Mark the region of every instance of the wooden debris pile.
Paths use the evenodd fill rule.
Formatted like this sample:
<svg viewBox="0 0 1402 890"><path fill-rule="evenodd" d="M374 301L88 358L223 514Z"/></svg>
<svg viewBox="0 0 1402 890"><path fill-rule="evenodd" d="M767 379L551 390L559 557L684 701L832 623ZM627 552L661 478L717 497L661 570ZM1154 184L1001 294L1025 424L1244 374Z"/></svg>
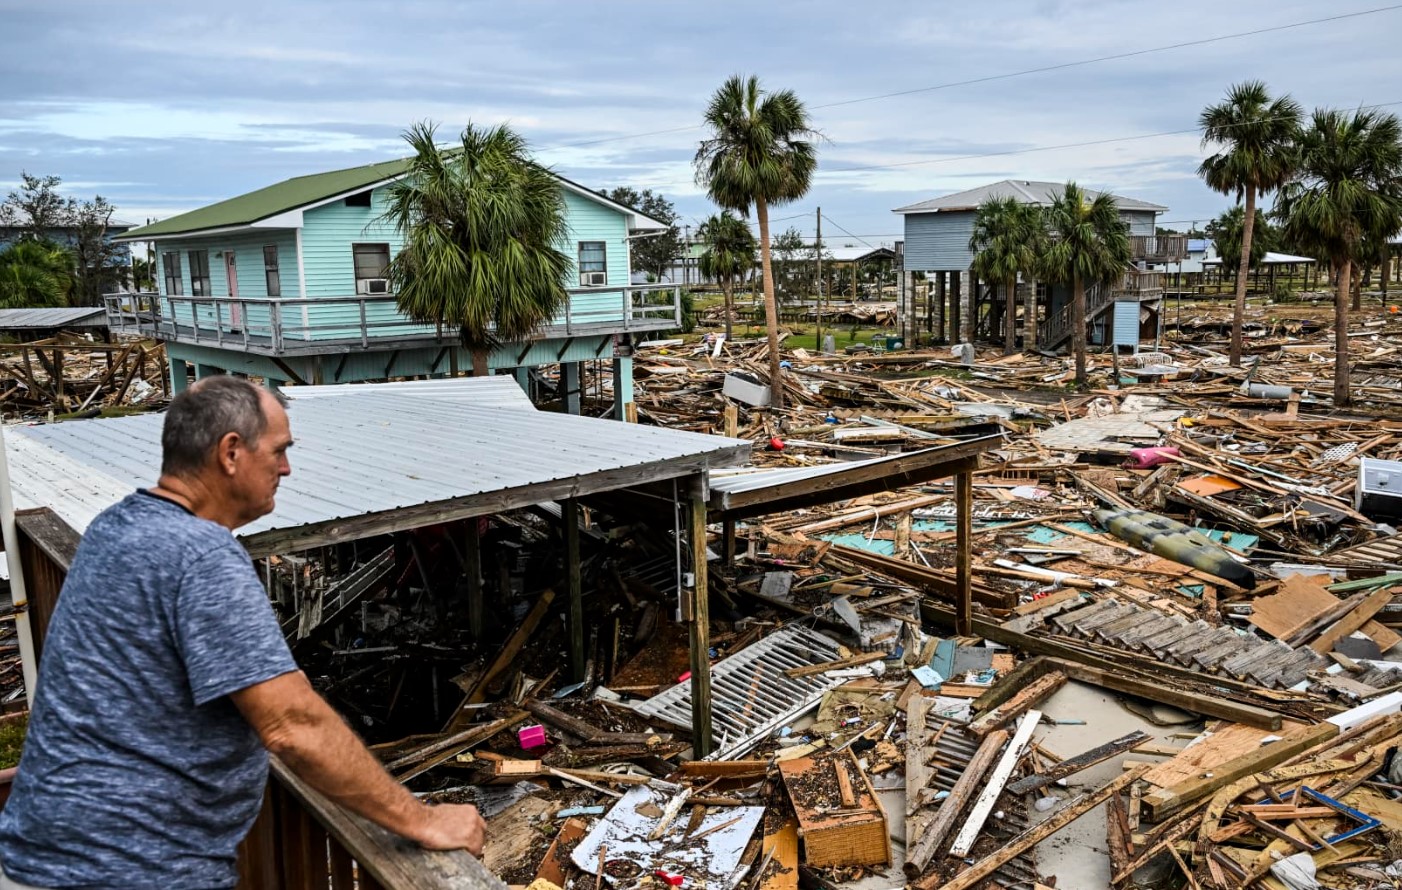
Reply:
<svg viewBox="0 0 1402 890"><path fill-rule="evenodd" d="M119 342L100 342L63 331L54 337L26 343L0 344L0 409L10 416L41 417L51 414L80 413L104 408L130 405L157 406L169 398L169 378L164 343L130 339Z"/></svg>

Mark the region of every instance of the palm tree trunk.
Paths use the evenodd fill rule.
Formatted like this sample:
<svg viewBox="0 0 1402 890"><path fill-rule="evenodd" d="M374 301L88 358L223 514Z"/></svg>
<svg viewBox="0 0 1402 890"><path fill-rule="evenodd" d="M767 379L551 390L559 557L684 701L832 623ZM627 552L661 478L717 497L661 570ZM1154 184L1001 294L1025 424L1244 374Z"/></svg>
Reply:
<svg viewBox="0 0 1402 890"><path fill-rule="evenodd" d="M1024 312L1025 316L1024 327L1024 349L1028 351L1036 351L1038 345L1037 290L1037 285L1035 281L1029 281L1029 288L1025 299Z"/></svg>
<svg viewBox="0 0 1402 890"><path fill-rule="evenodd" d="M771 396L771 407L776 410L782 410L784 406L784 393L778 335L778 318L770 246L770 235L767 202L759 198L756 202L756 212L760 230L760 248L770 370Z"/></svg>
<svg viewBox="0 0 1402 890"><path fill-rule="evenodd" d="M1335 314L1335 350L1334 387L1333 394L1335 407L1344 407L1350 404L1348 341L1348 317L1349 295L1352 285L1352 278L1350 260L1346 258L1339 267L1339 273L1336 291Z"/></svg>
<svg viewBox="0 0 1402 890"><path fill-rule="evenodd" d="M1004 332L1004 347L1005 354L1012 354L1015 350L1016 293L1016 279L1012 278L1006 282Z"/></svg>
<svg viewBox="0 0 1402 890"><path fill-rule="evenodd" d="M1086 358L1087 345L1086 314L1086 299L1084 282L1078 273L1073 279L1072 322L1072 343L1075 365L1075 378L1077 387L1084 387L1087 383Z"/></svg>
<svg viewBox="0 0 1402 890"><path fill-rule="evenodd" d="M1243 350L1243 330L1247 283L1250 265L1251 247L1254 230L1256 191L1254 187L1248 184L1245 190L1245 214L1243 225L1241 246L1242 250L1237 275L1229 358L1229 364L1234 367L1240 367Z"/></svg>
<svg viewBox="0 0 1402 890"><path fill-rule="evenodd" d="M723 280L724 305L725 319L725 331L727 342L733 339L732 323L733 305L733 296L734 282L732 276L726 276Z"/></svg>

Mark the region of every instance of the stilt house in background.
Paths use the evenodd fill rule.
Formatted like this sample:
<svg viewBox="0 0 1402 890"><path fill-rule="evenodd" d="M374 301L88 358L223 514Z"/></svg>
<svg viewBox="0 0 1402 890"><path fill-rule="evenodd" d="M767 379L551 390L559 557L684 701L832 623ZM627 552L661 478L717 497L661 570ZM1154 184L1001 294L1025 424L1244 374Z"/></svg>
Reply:
<svg viewBox="0 0 1402 890"><path fill-rule="evenodd" d="M951 342L1002 341L1003 324L1013 323L1027 345L1031 344L1029 324L1036 324L1036 346L1051 350L1066 344L1071 335L1070 287L1049 287L1024 279L1018 288L1036 288L1037 319L1003 319L1005 301L998 292L999 283L974 281L970 271L974 258L968 247L978 206L990 198L1008 198L1038 206L1048 206L1065 183L1021 180L1007 180L897 208L894 212L904 216L904 272L925 272L929 286L922 312L915 310L913 301L907 304L908 330ZM1134 264L1119 281L1087 287L1087 316L1093 343L1109 340L1108 309L1117 302L1138 304L1131 313L1138 316L1141 308L1154 309L1162 297L1161 271L1168 265L1186 257L1187 237L1179 234L1157 235L1156 220L1167 207L1131 198L1112 195L1129 230ZM1088 200L1100 193L1086 190ZM1129 315L1129 311L1116 311L1114 316ZM1017 305L1025 306L1022 292Z"/></svg>

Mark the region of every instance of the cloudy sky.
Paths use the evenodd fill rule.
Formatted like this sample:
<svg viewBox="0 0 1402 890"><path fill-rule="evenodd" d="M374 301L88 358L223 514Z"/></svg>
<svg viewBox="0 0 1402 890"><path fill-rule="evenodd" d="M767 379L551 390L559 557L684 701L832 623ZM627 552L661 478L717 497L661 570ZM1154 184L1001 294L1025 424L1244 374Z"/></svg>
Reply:
<svg viewBox="0 0 1402 890"><path fill-rule="evenodd" d="M766 87L795 89L823 134L818 175L807 198L773 211L777 230L792 224L811 234L814 208L823 207L827 241L882 243L901 237L895 207L1002 178L1067 179L1168 205L1167 221L1206 221L1227 205L1198 182L1197 114L1234 82L1256 77L1310 107L1384 104L1402 113L1402 8L1377 0L1175 0L985 0L981 2L673 2L662 0L467 2L463 0L242 0L238 3L0 0L0 193L12 189L22 172L59 175L74 196L104 195L130 220L164 217L294 176L402 156L404 127L428 118L450 136L465 123L509 123L527 137L542 162L590 187L651 187L670 197L690 225L713 211L691 172L706 98L730 73L757 73Z"/></svg>

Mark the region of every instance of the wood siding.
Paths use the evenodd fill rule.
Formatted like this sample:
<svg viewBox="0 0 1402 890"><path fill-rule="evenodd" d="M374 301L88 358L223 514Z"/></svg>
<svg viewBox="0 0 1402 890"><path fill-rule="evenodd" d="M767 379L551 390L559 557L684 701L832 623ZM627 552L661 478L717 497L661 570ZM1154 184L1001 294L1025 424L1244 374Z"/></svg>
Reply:
<svg viewBox="0 0 1402 890"><path fill-rule="evenodd" d="M971 268L973 256L968 247L973 228L976 212L971 210L906 214L904 227L906 267L907 271L962 271ZM1155 235L1156 213L1151 211L1126 211L1119 215L1129 225L1129 235Z"/></svg>

